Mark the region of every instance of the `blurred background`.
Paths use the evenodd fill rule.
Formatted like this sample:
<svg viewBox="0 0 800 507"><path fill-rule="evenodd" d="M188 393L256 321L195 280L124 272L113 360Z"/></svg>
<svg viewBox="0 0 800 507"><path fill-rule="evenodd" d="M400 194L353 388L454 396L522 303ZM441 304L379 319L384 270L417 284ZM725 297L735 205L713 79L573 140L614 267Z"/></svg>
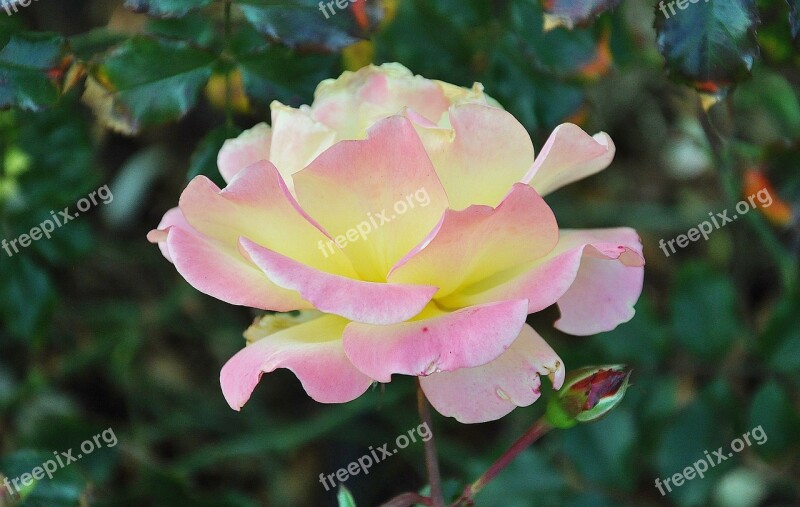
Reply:
<svg viewBox="0 0 800 507"><path fill-rule="evenodd" d="M647 262L644 291L633 320L612 332L587 338L564 336L551 327L558 311L553 307L529 319L572 369L591 364L626 363L633 367L632 386L621 406L600 422L550 434L525 452L477 497L478 506L604 507L609 506L800 506L800 290L798 282L800 179L800 23L797 0L714 0L693 4L667 17L654 2L641 0L356 0L326 19L314 2L303 0L31 0L2 0L0 26L0 237L10 241L106 185L114 201L89 206L76 218L12 256L0 250L0 475L13 478L111 427L118 440L26 489L24 505L329 506L338 502L317 480L418 425L413 378L400 378L348 404L328 406L310 401L292 373L281 369L265 378L240 414L229 409L217 379L223 363L244 345L242 334L258 313L214 300L191 288L145 238L194 175L205 174L220 183L215 156L224 139L269 118L268 105L273 98L294 106L311 102L318 81L373 62L398 61L420 75L467 86L477 81L528 128L538 150L557 124L572 121L590 132L608 131L619 150L610 169L547 197L562 227L634 226L642 236ZM434 425L447 492L454 494L475 478L545 411L547 391L542 400L493 423L466 426L434 414ZM359 506L370 506L426 484L422 444L418 442L346 483ZM774 202L667 256L657 246L766 187ZM654 485L759 425L768 437L662 497ZM17 505L0 486L0 506Z"/></svg>

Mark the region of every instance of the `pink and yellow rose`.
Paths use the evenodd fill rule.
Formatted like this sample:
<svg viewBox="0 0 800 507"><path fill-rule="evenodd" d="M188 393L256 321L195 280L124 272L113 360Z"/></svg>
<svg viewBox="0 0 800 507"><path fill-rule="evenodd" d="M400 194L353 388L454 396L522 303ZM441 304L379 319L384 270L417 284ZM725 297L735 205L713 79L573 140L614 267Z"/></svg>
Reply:
<svg viewBox="0 0 800 507"><path fill-rule="evenodd" d="M642 287L644 262L639 238L633 229L561 230L543 195L608 167L616 148L605 133L590 136L573 124L558 126L535 159L532 141L523 126L476 85L471 90L416 76L397 63L368 67L319 84L313 104L296 109L273 102L271 127L263 123L226 142L217 160L227 186L222 190L204 176L193 179L150 236L185 279L198 290L232 304L280 312L305 310L292 325L256 326L248 332L249 344L226 363L221 372L222 391L230 406L238 410L245 404L263 374L282 367L292 370L313 400L337 404L358 398L374 382L389 382L394 374L418 376L428 400L441 413L469 424L497 419L538 399L543 375L558 389L564 380L564 364L548 344L526 323L527 315L557 304L561 315L554 327L573 335L587 335L609 330L631 319ZM342 240L369 217L372 225L369 236ZM423 207L408 198L423 191L428 200ZM409 204L403 214L395 213L398 201Z"/></svg>

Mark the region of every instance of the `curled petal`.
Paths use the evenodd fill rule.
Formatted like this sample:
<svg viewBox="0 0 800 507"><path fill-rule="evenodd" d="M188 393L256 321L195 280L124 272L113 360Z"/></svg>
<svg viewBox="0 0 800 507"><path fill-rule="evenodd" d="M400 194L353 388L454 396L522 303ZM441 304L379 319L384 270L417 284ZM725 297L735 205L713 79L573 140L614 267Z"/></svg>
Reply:
<svg viewBox="0 0 800 507"><path fill-rule="evenodd" d="M600 238L618 240L614 243L595 243L584 249L579 271L570 287L558 300L558 305L561 315L555 326L559 330L574 335L585 336L612 330L620 324L631 320L635 313L634 306L642 291L644 274L641 244L635 232L629 229L616 230L617 234L614 238L604 237L601 233ZM611 260L616 256L617 261Z"/></svg>
<svg viewBox="0 0 800 507"><path fill-rule="evenodd" d="M641 293L644 261L640 241L635 231L628 228L588 230L562 230L557 246L545 257L529 265L500 274L496 277L461 291L441 300L442 304L448 306L472 305L492 301L524 298L529 300L529 313L537 312L557 302L562 314L556 327L569 334L586 335L610 330L633 317L633 306Z"/></svg>
<svg viewBox="0 0 800 507"><path fill-rule="evenodd" d="M240 243L244 255L262 270L272 282L283 288L296 291L321 311L342 316L354 321L375 324L390 324L404 321L418 314L431 299L437 288L430 286L367 282L331 274L316 270L266 248L246 238L241 238Z"/></svg>
<svg viewBox="0 0 800 507"><path fill-rule="evenodd" d="M575 124L565 123L555 129L543 147L541 152L522 181L534 187L540 195L546 195L561 187L594 174L609 166L615 154L615 145L607 134L601 132L592 137Z"/></svg>
<svg viewBox="0 0 800 507"><path fill-rule="evenodd" d="M173 226L178 226L186 229L191 227L186 220L179 208L175 207L166 212L156 229L150 231L147 235L147 239L152 243L157 243L164 257L171 262L172 260L166 243L168 235L168 229Z"/></svg>
<svg viewBox="0 0 800 507"><path fill-rule="evenodd" d="M243 349L230 359L221 370L220 381L225 399L233 409L238 410L247 402L263 373L271 372L278 368L287 368L296 375L311 398L323 403L341 403L351 401L365 392L372 383L371 379L356 369L348 360L342 347L341 334L347 324L346 320L336 316L327 315L289 328L261 339Z"/></svg>
<svg viewBox="0 0 800 507"><path fill-rule="evenodd" d="M420 378L420 384L426 396L434 408L443 415L456 418L461 423L479 423L499 419L518 407L529 406L541 396L541 375L549 376L554 388L559 389L563 382L565 373L563 363L552 349L531 327L526 324L512 345L499 357L487 364L473 368L464 368L449 372L441 372Z"/></svg>
<svg viewBox="0 0 800 507"><path fill-rule="evenodd" d="M450 313L440 313L432 317L385 326L378 326L353 322L344 331L343 342L347 356L358 369L380 382L390 382L392 373L421 376L441 371L446 371L483 365L496 358L505 351L518 335L527 317L527 301L506 301L467 308Z"/></svg>
<svg viewBox="0 0 800 507"><path fill-rule="evenodd" d="M259 123L250 129L246 130L236 138L226 140L217 157L218 168L225 181L229 182L242 170L256 162L270 159L272 131L267 123Z"/></svg>

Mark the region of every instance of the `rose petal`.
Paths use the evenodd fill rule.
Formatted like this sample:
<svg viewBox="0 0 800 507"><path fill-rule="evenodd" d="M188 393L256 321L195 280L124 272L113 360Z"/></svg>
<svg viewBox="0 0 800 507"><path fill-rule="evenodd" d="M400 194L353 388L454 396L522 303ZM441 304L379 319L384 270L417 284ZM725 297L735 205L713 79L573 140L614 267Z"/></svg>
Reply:
<svg viewBox="0 0 800 507"><path fill-rule="evenodd" d="M324 255L318 250L319 246L330 242L329 238L308 216L294 200L274 166L266 161L261 161L239 172L224 190L220 190L214 183L202 176L192 180L182 194L180 200L180 207L184 215L193 228L207 236L218 240L236 250L239 238L245 236L270 249L321 270L354 278L355 272L345 255ZM330 249L335 253L339 252L337 247Z"/></svg>
<svg viewBox="0 0 800 507"><path fill-rule="evenodd" d="M510 113L498 108L477 104L465 104L449 108L449 121L451 128L427 127L419 124L415 125L435 169L446 191L452 209L462 209L474 204L497 205L508 193L512 185L522 179L534 161L534 149L527 131Z"/></svg>
<svg viewBox="0 0 800 507"><path fill-rule="evenodd" d="M574 124L566 123L559 126L554 130L522 181L531 185L542 195L548 194L561 187L594 174L609 166L615 154L615 145L607 134L601 132L592 137Z"/></svg>
<svg viewBox="0 0 800 507"><path fill-rule="evenodd" d="M503 273L494 278L461 291L441 300L441 304L449 307L480 304L491 301L525 298L529 300L529 313L537 312L557 302L562 311L562 317L556 327L566 332L579 335L592 334L612 329L633 317L633 306L641 293L644 261L639 238L634 230L628 228L587 230L562 230L558 244L546 257L526 266Z"/></svg>
<svg viewBox="0 0 800 507"><path fill-rule="evenodd" d="M184 228L191 228L179 208L175 207L166 212L156 229L150 231L147 235L147 239L152 243L157 243L164 257L172 263L166 243L168 234L168 229L173 226L178 226Z"/></svg>
<svg viewBox="0 0 800 507"><path fill-rule="evenodd" d="M393 283L428 284L439 286L438 299L442 299L462 287L468 287L517 266L526 265L550 252L558 240L558 227L551 209L533 189L523 184L517 184L496 209L486 206L472 206L462 211L447 211L440 227L430 243L413 256L404 258L390 273L388 280Z"/></svg>
<svg viewBox="0 0 800 507"><path fill-rule="evenodd" d="M439 312L432 317L386 326L352 323L344 330L343 342L347 356L356 367L369 376L381 382L391 382L391 374L426 375L440 371L446 371L483 365L501 355L516 338L525 322L527 314L527 300L498 302L467 308L450 313Z"/></svg>
<svg viewBox="0 0 800 507"><path fill-rule="evenodd" d="M293 176L298 199L305 210L342 244L344 253L350 258L361 279L378 282L385 281L390 268L425 237L438 222L447 205L447 197L417 135L408 118L395 116L380 121L371 129L366 140L340 142L324 152L307 167Z"/></svg>
<svg viewBox="0 0 800 507"><path fill-rule="evenodd" d="M348 321L339 317L328 315L289 328L270 335L244 348L230 359L221 370L220 381L225 399L233 409L238 410L247 402L263 373L271 372L278 368L287 368L295 374L310 397L321 403L343 403L353 400L365 392L373 381L354 367L347 358L342 347L341 334Z"/></svg>
<svg viewBox="0 0 800 507"><path fill-rule="evenodd" d="M442 114L446 112L449 104L441 88L433 81L415 75L402 65L395 63L388 63L380 66L369 65L355 72L345 72L337 79L323 81L316 90L314 103L312 107L314 118L327 125L338 133L340 139L362 139L368 128L380 119L401 113L406 108L410 108L433 122L438 122Z"/></svg>
<svg viewBox="0 0 800 507"><path fill-rule="evenodd" d="M231 304L277 311L288 311L311 308L310 304L302 299L297 292L276 286L255 266L248 262L235 250L229 246L204 236L189 228L185 229L175 226L168 229L166 242L170 256L177 270L189 284L201 292Z"/></svg>
<svg viewBox="0 0 800 507"><path fill-rule="evenodd" d="M437 291L436 287L420 285L415 286L386 283L366 282L319 271L281 255L257 244L247 238L242 238L240 242L243 252L276 284L287 289L296 290L316 308L324 312L340 315L354 321L376 324L390 324L404 321L418 314L431 299L432 295Z"/></svg>
<svg viewBox="0 0 800 507"><path fill-rule="evenodd" d="M449 103L452 105L457 105L471 103L482 104L503 109L502 106L494 99L484 93L484 86L480 83L474 83L471 89L455 85L437 80L433 80L441 89Z"/></svg>
<svg viewBox="0 0 800 507"><path fill-rule="evenodd" d="M271 139L272 135L270 127L265 123L259 123L250 129L243 132L236 138L226 140L218 154L217 162L220 173L226 182L230 182L240 171L258 161L270 159Z"/></svg>
<svg viewBox="0 0 800 507"><path fill-rule="evenodd" d="M296 292L278 287L267 279L261 271L242 257L234 246L205 236L194 229L186 220L180 208L173 208L165 214L157 229L149 232L147 238L152 242L157 242L162 253L169 261L174 263L178 271L189 283L199 291L226 302L233 304L278 311L287 311L305 308L310 308L310 304L302 299Z"/></svg>
<svg viewBox="0 0 800 507"><path fill-rule="evenodd" d="M336 133L321 123L313 119L308 108L295 109L284 105L277 101L273 101L271 105L273 132L271 157L270 161L277 167L291 192L293 185L292 175L305 167L323 151L332 145L336 140Z"/></svg>
<svg viewBox="0 0 800 507"><path fill-rule="evenodd" d="M644 275L642 251L639 239L634 230L618 230L618 235L614 237L615 243L600 244L596 243L585 249L578 273L570 287L558 300L558 305L561 315L554 327L571 335L586 336L612 330L622 323L628 322L635 314L634 306L642 291ZM609 261L615 254L619 256L617 262ZM602 233L598 239L612 239Z"/></svg>
<svg viewBox="0 0 800 507"><path fill-rule="evenodd" d="M479 423L499 419L518 407L529 406L540 397L541 375L548 375L555 389L559 389L564 381L564 366L561 360L547 343L528 325L524 325L518 337L505 352L496 359L485 365L472 368L464 368L449 372L436 373L419 379L423 391L433 407L443 415L456 418L461 423Z"/></svg>

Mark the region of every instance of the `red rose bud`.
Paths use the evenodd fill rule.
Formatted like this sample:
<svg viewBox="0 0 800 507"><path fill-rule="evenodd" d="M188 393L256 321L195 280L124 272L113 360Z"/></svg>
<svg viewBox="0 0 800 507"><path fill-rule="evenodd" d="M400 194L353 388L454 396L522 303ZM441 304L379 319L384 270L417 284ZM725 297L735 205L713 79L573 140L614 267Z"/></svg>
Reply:
<svg viewBox="0 0 800 507"><path fill-rule="evenodd" d="M555 428L569 428L580 422L589 422L597 420L607 414L622 400L629 385L629 378L632 371L627 365L608 365L587 367L575 370L567 374L564 384L556 396L552 397L548 405L546 416L549 423Z"/></svg>

